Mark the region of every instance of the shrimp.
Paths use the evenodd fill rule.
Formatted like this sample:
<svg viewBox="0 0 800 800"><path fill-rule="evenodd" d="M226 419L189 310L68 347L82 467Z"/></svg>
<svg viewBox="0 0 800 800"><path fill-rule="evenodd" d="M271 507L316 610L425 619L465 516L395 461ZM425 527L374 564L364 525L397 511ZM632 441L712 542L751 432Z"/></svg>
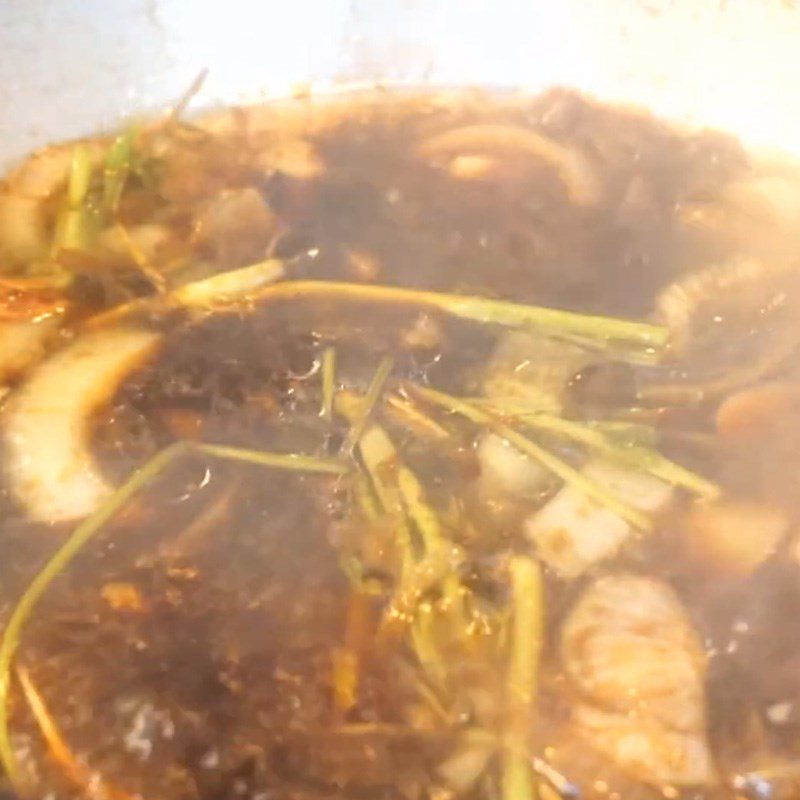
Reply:
<svg viewBox="0 0 800 800"><path fill-rule="evenodd" d="M706 659L703 647L677 597L667 585L649 578L623 574L603 577L594 583L577 602L562 632L561 652L564 668L580 699L573 709L573 722L584 737L627 772L654 785L710 785L716 781L706 735L704 687Z"/></svg>

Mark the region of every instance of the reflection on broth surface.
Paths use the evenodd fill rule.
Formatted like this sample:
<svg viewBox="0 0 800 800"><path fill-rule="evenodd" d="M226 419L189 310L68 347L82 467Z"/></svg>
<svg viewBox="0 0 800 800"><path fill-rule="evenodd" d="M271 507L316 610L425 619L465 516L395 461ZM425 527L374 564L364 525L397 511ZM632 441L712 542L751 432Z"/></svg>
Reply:
<svg viewBox="0 0 800 800"><path fill-rule="evenodd" d="M677 132L655 119L556 90L540 96L382 93L225 111L189 122L175 115L103 139L57 145L33 155L7 177L0 196L0 374L5 394L0 424L3 520L0 524L0 754L8 790L20 796L63 798L505 800L568 798L795 798L800 790L800 639L791 628L800 605L796 475L800 464L800 284L796 264L800 179L789 165L768 168L727 136Z"/></svg>

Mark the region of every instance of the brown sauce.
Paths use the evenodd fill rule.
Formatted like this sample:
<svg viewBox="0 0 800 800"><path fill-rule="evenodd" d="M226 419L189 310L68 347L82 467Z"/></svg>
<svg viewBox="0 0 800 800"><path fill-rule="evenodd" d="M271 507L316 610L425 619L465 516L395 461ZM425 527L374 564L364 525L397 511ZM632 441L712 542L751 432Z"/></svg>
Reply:
<svg viewBox="0 0 800 800"><path fill-rule="evenodd" d="M0 203L0 260L9 299L0 326L53 324L34 352L0 371L8 389L3 425L0 543L0 624L7 622L27 585L87 512L46 517L51 486L35 490L18 475L20 441L37 441L26 392L58 354L109 330L148 331L155 342L51 438L77 427L106 494L176 439L224 445L252 453L292 453L344 464L341 475L279 469L193 452L179 457L107 522L57 577L26 622L10 675L8 728L20 775L7 790L43 798L147 798L151 800L509 800L509 736L526 743L521 761L542 798L793 798L800 789L800 637L793 631L800 602L797 483L800 413L793 230L782 223L800 186L792 170L764 173L757 159L722 133L682 133L644 114L600 105L567 91L538 96L382 94L219 113L190 123L145 125L129 143L118 204L107 208L110 141L99 141L88 190L74 203L68 152L44 197L30 200L31 161L9 176ZM283 281L326 281L490 298L667 326L667 350L548 329L525 336L408 299L270 294L271 286L200 308L169 300L180 286L269 258L283 261ZM464 400L525 435L595 487L609 479L607 461L627 470L608 508L557 510L553 529L542 514L564 490L564 475L506 460L486 428L425 400L420 385ZM591 593L634 574L666 595L642 599L644 623L626 619L637 599L606 615L608 645L571 668L565 631ZM515 643L514 562L543 573L542 644L529 706L512 700L508 684ZM401 485L415 479L454 560L437 579L413 572L438 555ZM579 677L616 646L630 691L662 693L633 709L618 699L613 676L588 688ZM34 683L80 770L60 759L25 700L16 666ZM689 677L655 687L627 667L660 646ZM369 415L325 409L325 354L335 353L336 402L377 392ZM376 429L391 440L395 453L373 472L365 445ZM579 536L593 544L622 531L618 544L574 567ZM13 236L22 205L36 215L27 251ZM668 458L703 483L662 478L656 460ZM584 441L542 425L542 414L580 425ZM62 232L71 210L87 228L75 239ZM700 722L676 723L685 703ZM64 394L80 366L64 369ZM486 377L502 370L502 393ZM683 690L696 678L698 698Z"/></svg>

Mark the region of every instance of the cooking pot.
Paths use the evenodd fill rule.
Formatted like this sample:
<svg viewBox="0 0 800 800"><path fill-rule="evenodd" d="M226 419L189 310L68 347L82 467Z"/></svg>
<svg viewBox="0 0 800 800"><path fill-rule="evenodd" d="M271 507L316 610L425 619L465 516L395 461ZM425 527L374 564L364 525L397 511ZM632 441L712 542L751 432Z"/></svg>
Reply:
<svg viewBox="0 0 800 800"><path fill-rule="evenodd" d="M800 11L788 0L423 0L292 0L288 3L224 0L0 0L0 171L38 145L118 127L123 119L156 112L173 104L205 69L209 75L192 101L195 109L282 97L298 92L320 94L364 85L517 86L535 92L552 85L571 86L603 100L638 105L687 127L716 127L737 134L748 145L800 155Z"/></svg>
<svg viewBox="0 0 800 800"><path fill-rule="evenodd" d="M57 139L90 133L116 125L120 118L164 108L186 89L200 69L209 68L209 77L194 104L200 107L283 95L301 89L319 92L347 85L373 83L520 85L535 90L555 83L577 87L603 99L638 104L682 123L728 129L752 144L792 150L800 149L800 13L793 0L564 0L299 0L287 3L240 0L5 0L0 8L0 165L6 165L33 147Z"/></svg>

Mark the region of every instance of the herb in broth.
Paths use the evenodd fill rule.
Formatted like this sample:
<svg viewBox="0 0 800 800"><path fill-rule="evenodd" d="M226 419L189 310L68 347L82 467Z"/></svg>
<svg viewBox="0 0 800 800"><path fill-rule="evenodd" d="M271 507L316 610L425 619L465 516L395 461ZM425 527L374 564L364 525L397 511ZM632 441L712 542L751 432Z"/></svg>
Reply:
<svg viewBox="0 0 800 800"><path fill-rule="evenodd" d="M492 800L692 797L702 800L797 797L800 641L784 624L800 610L795 473L800 461L796 310L799 302L794 216L800 183L791 166L767 167L722 135L681 133L652 118L556 90L537 97L388 92L231 110L187 122L181 117L203 74L171 115L112 137L46 148L10 173L0 195L0 376L7 396L0 426L4 516L0 528L0 757L7 786L20 796L96 797Z"/></svg>

